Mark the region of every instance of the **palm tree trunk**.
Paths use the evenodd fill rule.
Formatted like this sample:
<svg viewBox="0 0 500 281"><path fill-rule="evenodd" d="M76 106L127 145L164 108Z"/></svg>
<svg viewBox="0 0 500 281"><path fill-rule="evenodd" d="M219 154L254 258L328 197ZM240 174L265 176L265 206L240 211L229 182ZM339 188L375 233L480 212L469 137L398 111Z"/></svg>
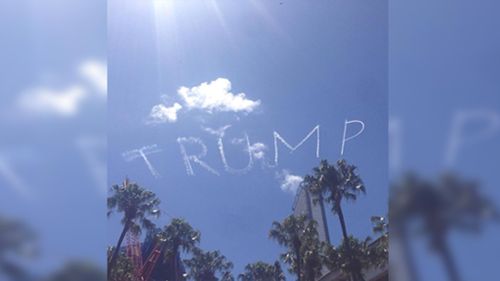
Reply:
<svg viewBox="0 0 500 281"><path fill-rule="evenodd" d="M357 276L356 280L359 281L365 281L365 278L364 278L362 273L358 273Z"/></svg>
<svg viewBox="0 0 500 281"><path fill-rule="evenodd" d="M178 267L178 255L180 255L179 251L179 247L178 243L175 243L174 246L174 252L173 250L174 256L174 281L177 281L178 279L178 271L177 273Z"/></svg>
<svg viewBox="0 0 500 281"><path fill-rule="evenodd" d="M362 273L358 273L352 272L349 274L349 277L350 281L365 281L364 277L363 277Z"/></svg>
<svg viewBox="0 0 500 281"><path fill-rule="evenodd" d="M178 277L177 268L178 264L177 263L177 253L175 253L174 256L174 263L173 261L174 267L174 281L177 281Z"/></svg>
<svg viewBox="0 0 500 281"><path fill-rule="evenodd" d="M352 273L348 274L348 277L350 281L366 281L366 279L364 278L362 273L360 272L350 272Z"/></svg>
<svg viewBox="0 0 500 281"><path fill-rule="evenodd" d="M408 272L407 277L408 281L419 281L420 279L418 273L412 253L411 247L407 236L406 229L402 228L399 235L399 240L401 244L404 260L405 265Z"/></svg>
<svg viewBox="0 0 500 281"><path fill-rule="evenodd" d="M319 201L321 212L322 220L321 224L322 223L325 229L325 236L326 242L330 244L331 243L330 238L328 226L326 219L326 216L324 202L323 194L321 192L319 195Z"/></svg>
<svg viewBox="0 0 500 281"><path fill-rule="evenodd" d="M351 253L350 242L349 244L347 229L342 209L339 201L338 205L337 214L341 225L342 233L344 240L344 242L349 253ZM351 274L351 280L354 281L364 281L364 279L360 274L353 272Z"/></svg>
<svg viewBox="0 0 500 281"><path fill-rule="evenodd" d="M348 237L346 225L344 218L343 212L341 207L339 205L337 212L338 217L340 222L343 236L344 240L345 241L347 242L348 241ZM349 248L349 244L347 244L348 246Z"/></svg>
<svg viewBox="0 0 500 281"><path fill-rule="evenodd" d="M442 259L450 281L460 281L461 279L457 268L453 258L450 250L446 242L442 242L441 246L438 250L441 255Z"/></svg>
<svg viewBox="0 0 500 281"><path fill-rule="evenodd" d="M119 252L124 238L130 227L130 221L127 221L125 224L115 249L109 261L107 271L108 279L109 281L111 271L114 266L116 263Z"/></svg>
<svg viewBox="0 0 500 281"><path fill-rule="evenodd" d="M302 271L302 265L301 267L302 262L300 253L300 249L296 251L297 261L297 281L301 281L302 277L301 279Z"/></svg>

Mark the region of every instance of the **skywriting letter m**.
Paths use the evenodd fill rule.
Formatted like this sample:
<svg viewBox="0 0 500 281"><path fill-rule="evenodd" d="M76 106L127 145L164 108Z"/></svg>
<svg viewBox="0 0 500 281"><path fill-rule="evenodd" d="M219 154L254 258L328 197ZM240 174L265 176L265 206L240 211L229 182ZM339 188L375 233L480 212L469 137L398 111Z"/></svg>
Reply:
<svg viewBox="0 0 500 281"><path fill-rule="evenodd" d="M294 152L296 150L303 144L315 133L316 133L316 157L319 158L320 146L320 126L318 125L312 129L307 135L307 136L300 141L297 145L293 146L288 143L278 132L274 131L274 139L275 159L274 164L278 166L279 159L278 140L286 146L290 151L290 152Z"/></svg>

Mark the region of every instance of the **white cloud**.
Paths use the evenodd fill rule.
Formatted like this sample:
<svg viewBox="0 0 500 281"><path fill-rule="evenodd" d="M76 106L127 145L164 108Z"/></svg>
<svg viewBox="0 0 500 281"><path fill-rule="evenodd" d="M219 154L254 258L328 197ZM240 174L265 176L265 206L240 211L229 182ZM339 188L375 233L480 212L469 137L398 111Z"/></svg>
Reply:
<svg viewBox="0 0 500 281"><path fill-rule="evenodd" d="M150 120L148 120L148 123L173 123L177 121L178 117L178 111L182 109L184 107L178 103L174 103L172 106L168 107L162 104L155 105L151 110L149 117L150 117Z"/></svg>
<svg viewBox="0 0 500 281"><path fill-rule="evenodd" d="M194 109L202 110L209 113L218 112L237 112L249 113L253 111L260 105L261 101L248 99L244 93L235 94L230 92L231 88L231 82L225 78L219 78L210 82L204 82L197 86L190 88L184 86L179 88L177 92L179 97L178 102L174 103L173 106L168 107L165 105L171 103L173 99L167 96L162 96L163 102L154 106L151 110L147 124L158 123L172 123L177 121L178 117L178 113L181 109L185 109L189 110ZM209 133L221 133L214 131L212 132L208 130Z"/></svg>
<svg viewBox="0 0 500 281"><path fill-rule="evenodd" d="M21 110L28 114L42 114L57 115L65 117L73 116L78 112L80 104L84 99L86 95L86 92L84 88L78 85L74 85L65 89L58 90L42 87L32 89L27 91L21 95L18 101L18 105Z"/></svg>
<svg viewBox="0 0 500 281"><path fill-rule="evenodd" d="M282 170L282 172L276 174L277 179L280 181L280 187L282 191L289 192L295 194L300 186L303 180L303 178L299 176L291 174L288 170Z"/></svg>
<svg viewBox="0 0 500 281"><path fill-rule="evenodd" d="M233 138L231 141L231 143L236 145L241 144L245 142L245 139L243 138Z"/></svg>
<svg viewBox="0 0 500 281"><path fill-rule="evenodd" d="M92 60L88 60L80 64L79 69L79 74L83 77L93 85L98 91L101 95L106 96L107 94L107 68L106 63L100 61Z"/></svg>
<svg viewBox="0 0 500 281"><path fill-rule="evenodd" d="M248 151L252 154L253 158L258 160L260 159L264 159L265 153L265 152L268 148L264 143L258 142L253 144L252 144L248 147ZM246 139L244 138L232 138L231 143L235 145L239 145L244 143Z"/></svg>
<svg viewBox="0 0 500 281"><path fill-rule="evenodd" d="M197 86L191 88L185 87L179 87L178 94L182 99L188 109L199 109L211 112L217 111L224 112L244 112L249 113L256 109L261 104L260 100L253 100L247 99L244 93L235 94L230 92L231 88L231 82L225 78L219 78L210 82L204 82Z"/></svg>
<svg viewBox="0 0 500 281"><path fill-rule="evenodd" d="M265 151L267 150L267 146L265 144L259 142L252 144L249 148L249 149L255 159L263 159L265 155Z"/></svg>
<svg viewBox="0 0 500 281"><path fill-rule="evenodd" d="M226 125L217 129L215 129L207 127L202 127L202 129L210 134L214 135L218 137L224 137L225 133L226 130L232 126L230 125Z"/></svg>
<svg viewBox="0 0 500 281"><path fill-rule="evenodd" d="M65 87L51 87L42 85L31 88L21 93L16 101L16 106L24 116L37 115L44 115L64 117L72 117L78 114L84 101L94 97L91 92L97 92L105 97L107 93L107 72L105 62L93 60L87 60L78 65L77 70L81 78L86 80L90 83L85 83L80 79L73 81L68 81ZM106 99L98 99L101 102ZM91 87L95 88L93 91Z"/></svg>

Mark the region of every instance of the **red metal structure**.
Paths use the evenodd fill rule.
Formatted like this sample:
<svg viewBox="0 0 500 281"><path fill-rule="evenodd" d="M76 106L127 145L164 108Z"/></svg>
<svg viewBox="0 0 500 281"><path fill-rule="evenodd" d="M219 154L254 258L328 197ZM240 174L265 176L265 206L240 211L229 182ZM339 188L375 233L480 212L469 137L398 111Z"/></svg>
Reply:
<svg viewBox="0 0 500 281"><path fill-rule="evenodd" d="M139 235L129 232L127 235L127 244L126 253L133 265L134 271L135 280L140 281L149 281L152 273L161 255L163 248L164 244L164 240L160 239L155 245L151 253L143 263L142 251L141 246Z"/></svg>
<svg viewBox="0 0 500 281"><path fill-rule="evenodd" d="M142 279L141 281L149 281L151 275L155 266L158 261L162 251L164 243L164 240L159 240L161 241L157 242L149 257L147 259L141 271Z"/></svg>
<svg viewBox="0 0 500 281"><path fill-rule="evenodd" d="M136 280L141 281L142 281L142 274L141 270L143 266L142 261L143 261L142 257L142 253L140 239L138 234L135 234L129 231L127 235L127 244L126 253L128 257L132 263L134 270L133 274L134 274Z"/></svg>

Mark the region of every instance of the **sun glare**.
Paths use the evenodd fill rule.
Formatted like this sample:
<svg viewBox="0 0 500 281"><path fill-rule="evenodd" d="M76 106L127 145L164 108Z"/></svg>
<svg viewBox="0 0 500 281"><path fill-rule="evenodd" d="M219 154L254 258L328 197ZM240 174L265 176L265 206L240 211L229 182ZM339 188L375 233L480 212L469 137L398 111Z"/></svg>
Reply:
<svg viewBox="0 0 500 281"><path fill-rule="evenodd" d="M153 0L153 3L155 12L155 16L159 16L162 14L170 13L168 12L172 11L172 9L174 2L174 0Z"/></svg>

